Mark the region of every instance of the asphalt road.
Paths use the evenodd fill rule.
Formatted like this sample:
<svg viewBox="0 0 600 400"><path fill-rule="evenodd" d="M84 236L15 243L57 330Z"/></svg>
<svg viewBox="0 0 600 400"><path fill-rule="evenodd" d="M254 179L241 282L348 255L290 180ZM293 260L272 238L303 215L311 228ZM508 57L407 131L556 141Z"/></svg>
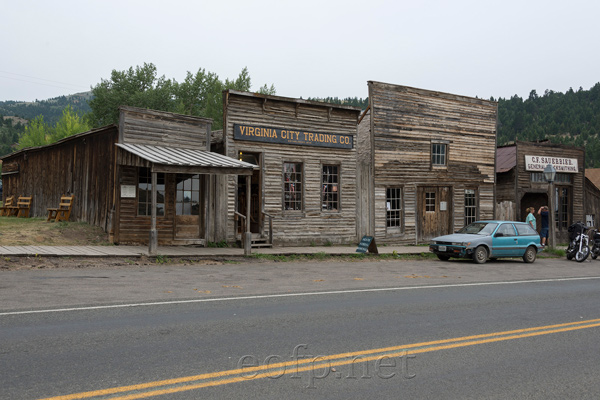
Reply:
<svg viewBox="0 0 600 400"><path fill-rule="evenodd" d="M45 270L0 272L0 285L0 399L28 399L79 394L68 398L270 399L425 398L598 398L600 394L600 310L600 261L581 263L541 259L532 265L509 261L477 265L467 262L428 262L237 264L193 267Z"/></svg>

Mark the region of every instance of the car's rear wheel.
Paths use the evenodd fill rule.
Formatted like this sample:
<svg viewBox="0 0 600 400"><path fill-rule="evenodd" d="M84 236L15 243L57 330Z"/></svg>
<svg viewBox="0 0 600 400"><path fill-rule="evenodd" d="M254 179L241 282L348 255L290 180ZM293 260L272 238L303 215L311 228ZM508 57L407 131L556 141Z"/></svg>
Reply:
<svg viewBox="0 0 600 400"><path fill-rule="evenodd" d="M535 247L533 246L529 246L526 250L523 256L523 259L525 263L533 263L536 259L537 251Z"/></svg>
<svg viewBox="0 0 600 400"><path fill-rule="evenodd" d="M488 257L488 253L487 249L483 246L478 246L475 250L473 254L473 259L475 263L481 264L485 263Z"/></svg>
<svg viewBox="0 0 600 400"><path fill-rule="evenodd" d="M438 254L437 256L439 260L446 261L447 261L451 258L449 256Z"/></svg>

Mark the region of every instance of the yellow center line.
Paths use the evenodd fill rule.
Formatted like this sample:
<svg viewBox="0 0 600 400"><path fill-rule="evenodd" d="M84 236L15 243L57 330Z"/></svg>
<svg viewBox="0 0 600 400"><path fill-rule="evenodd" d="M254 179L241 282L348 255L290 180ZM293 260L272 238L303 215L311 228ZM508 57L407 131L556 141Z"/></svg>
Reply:
<svg viewBox="0 0 600 400"><path fill-rule="evenodd" d="M210 379L212 381L134 394L115 398L110 400L131 400L203 388L207 387L284 375L312 370L326 366L331 367L373 361L385 356L390 358L468 346L536 336L596 327L600 327L600 319L589 320L499 332L432 341L405 345L337 354L284 362L209 373L186 377L151 382L140 384L86 392L48 398L41 400L70 400L83 399L119 393L123 393ZM227 379L223 377L242 374L242 376ZM256 375L248 376L255 371ZM290 370L286 367L295 367ZM357 358L366 355L371 356Z"/></svg>

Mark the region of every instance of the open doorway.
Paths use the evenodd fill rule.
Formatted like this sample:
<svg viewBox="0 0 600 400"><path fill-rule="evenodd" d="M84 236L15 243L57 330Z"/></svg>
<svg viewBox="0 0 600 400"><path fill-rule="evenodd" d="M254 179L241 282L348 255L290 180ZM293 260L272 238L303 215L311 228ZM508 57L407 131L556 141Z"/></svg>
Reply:
<svg viewBox="0 0 600 400"><path fill-rule="evenodd" d="M533 207L534 209L533 213L536 218L536 228L539 233L541 226L541 216L536 213L543 206L549 206L548 197L547 193L525 193L521 200L520 211L521 221L525 221L528 214L526 210L530 207Z"/></svg>
<svg viewBox="0 0 600 400"><path fill-rule="evenodd" d="M261 184L261 172L259 167L253 171L251 178L251 185L250 190L251 194L250 213L250 229L251 233L260 233L261 227L261 218L260 214L261 206L261 197L260 195L262 191ZM246 190L246 176L238 176L237 195L237 211L246 216L247 193ZM238 160L260 166L260 153L241 152L238 153ZM238 234L243 233L241 224L238 224Z"/></svg>

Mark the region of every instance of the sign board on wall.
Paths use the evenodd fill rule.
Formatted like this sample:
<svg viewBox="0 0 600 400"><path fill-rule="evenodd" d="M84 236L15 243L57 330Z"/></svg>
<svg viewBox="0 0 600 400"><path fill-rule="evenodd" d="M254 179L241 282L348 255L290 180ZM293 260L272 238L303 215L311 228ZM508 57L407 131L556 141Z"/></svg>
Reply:
<svg viewBox="0 0 600 400"><path fill-rule="evenodd" d="M121 185L121 198L135 198L136 196L136 186L134 185Z"/></svg>
<svg viewBox="0 0 600 400"><path fill-rule="evenodd" d="M544 168L549 164L552 164L556 170L557 173L578 173L578 160L571 158L550 157L540 156L531 156L525 155L525 166L527 171L532 171L543 172Z"/></svg>
<svg viewBox="0 0 600 400"><path fill-rule="evenodd" d="M234 139L241 140L271 143L324 147L330 148L353 149L353 136L333 133L313 132L303 131L292 129L286 129L248 125L234 124Z"/></svg>

